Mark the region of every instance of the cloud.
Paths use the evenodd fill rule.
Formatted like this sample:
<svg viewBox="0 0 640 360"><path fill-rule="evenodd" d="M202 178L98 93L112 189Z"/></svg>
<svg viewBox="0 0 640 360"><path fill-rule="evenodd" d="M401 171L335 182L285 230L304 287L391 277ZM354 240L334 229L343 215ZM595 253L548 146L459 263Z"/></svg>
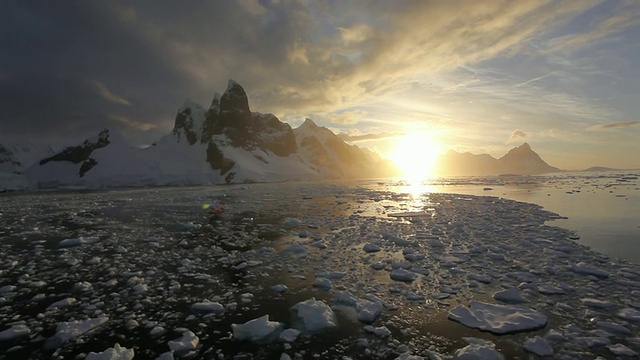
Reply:
<svg viewBox="0 0 640 360"><path fill-rule="evenodd" d="M508 140L507 143L511 143L520 142L526 139L530 138L530 135L523 131L524 130L517 129L513 131Z"/></svg>
<svg viewBox="0 0 640 360"><path fill-rule="evenodd" d="M93 83L99 94L106 100L116 104L132 106L130 102L124 98L117 95L111 92L102 82L97 81Z"/></svg>
<svg viewBox="0 0 640 360"><path fill-rule="evenodd" d="M593 43L607 38L614 34L619 33L627 29L640 25L640 17L637 16L640 7L637 2L622 2L623 6L613 7L613 15L602 17L596 20L585 32L557 37L550 42L551 46L549 50L556 51L578 50ZM603 5L608 7L608 4Z"/></svg>
<svg viewBox="0 0 640 360"><path fill-rule="evenodd" d="M517 86L515 87L519 87L527 85L534 82L542 80L555 74L555 72L552 72L545 75L539 76L520 83L515 85Z"/></svg>
<svg viewBox="0 0 640 360"><path fill-rule="evenodd" d="M357 124L361 119L367 115L367 112L363 111L346 111L341 113L331 113L327 115L327 116L332 123L337 124L346 125L350 125Z"/></svg>
<svg viewBox="0 0 640 360"><path fill-rule="evenodd" d="M240 1L180 2L161 0L155 2L88 2L40 4L27 2L1 2L0 22L6 30L0 33L0 97L4 100L0 106L0 131L67 135L71 132L90 132L113 120L112 113L130 121L114 120L137 131L140 143L151 143L170 130L170 118L187 97L207 105L216 91L222 91L229 77L239 81L247 90L252 109L277 115L330 113L332 123L344 125L360 124L380 115L356 110L382 104L394 95L413 91L438 76L446 77L463 68L483 65L495 58L516 58L533 46L554 47L563 42L586 45L591 41L600 41L633 25L635 20L616 8L608 18L598 20L597 35L563 38L554 32L598 6L598 1L532 1L480 2L473 0L432 1L402 0L402 7L395 2L281 1L246 0ZM542 109L582 111L592 116L593 112L573 96L557 97L557 91L541 99ZM521 81L510 81L509 86L486 88L488 95L519 100L525 106L532 97L523 91L512 96L513 84ZM476 78L462 78L454 82L447 95L484 90ZM446 118L448 114L441 109L432 117ZM104 82L87 84L85 79L100 79ZM543 78L528 74L529 83ZM550 74L552 68L536 74ZM391 121L402 121L402 117L394 117ZM426 103L433 99L421 98Z"/></svg>
<svg viewBox="0 0 640 360"><path fill-rule="evenodd" d="M621 128L628 127L636 125L640 125L640 121L620 121L622 122L617 122L601 124L598 124L587 128L587 130L597 131L602 130L617 128Z"/></svg>
<svg viewBox="0 0 640 360"><path fill-rule="evenodd" d="M401 132L390 132L392 133L362 134L357 135L340 133L338 135L341 139L347 142L360 142L380 140L401 137L405 135L405 134Z"/></svg>
<svg viewBox="0 0 640 360"><path fill-rule="evenodd" d="M110 115L109 118L125 125L130 128L131 128L143 131L148 131L156 128L159 126L156 124L143 122L135 120L125 116L119 115Z"/></svg>

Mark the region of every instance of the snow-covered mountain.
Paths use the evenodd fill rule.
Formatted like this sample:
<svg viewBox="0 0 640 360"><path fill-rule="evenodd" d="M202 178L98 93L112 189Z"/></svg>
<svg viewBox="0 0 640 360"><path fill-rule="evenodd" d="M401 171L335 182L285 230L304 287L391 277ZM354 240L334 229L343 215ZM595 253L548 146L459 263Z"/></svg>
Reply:
<svg viewBox="0 0 640 360"><path fill-rule="evenodd" d="M498 159L486 154L477 155L469 153L459 153L451 150L446 154L439 158L436 166L439 174L444 176L506 174L530 175L562 171L555 167L548 165L537 153L533 151L528 143L523 143L522 145L512 149L506 154Z"/></svg>
<svg viewBox="0 0 640 360"><path fill-rule="evenodd" d="M24 173L25 179L41 188L75 186L95 188L121 186L203 184L220 183L234 183L367 177L390 175L391 165L376 154L345 143L330 130L318 126L309 119L297 129L293 130L290 125L282 122L274 115L250 111L247 94L237 82L230 80L226 90L222 95L216 93L208 109L188 100L178 109L173 130L151 146L141 149L130 146L119 133L105 129L96 136L76 145L42 158L31 165Z"/></svg>
<svg viewBox="0 0 640 360"><path fill-rule="evenodd" d="M295 137L300 154L313 169L327 178L362 178L388 176L396 172L390 164L371 151L347 144L329 129L316 125L311 119L307 118L302 125L294 130Z"/></svg>
<svg viewBox="0 0 640 360"><path fill-rule="evenodd" d="M17 174L21 174L28 166L43 158L54 154L55 150L50 145L26 144L17 144L4 141L0 143L0 172Z"/></svg>

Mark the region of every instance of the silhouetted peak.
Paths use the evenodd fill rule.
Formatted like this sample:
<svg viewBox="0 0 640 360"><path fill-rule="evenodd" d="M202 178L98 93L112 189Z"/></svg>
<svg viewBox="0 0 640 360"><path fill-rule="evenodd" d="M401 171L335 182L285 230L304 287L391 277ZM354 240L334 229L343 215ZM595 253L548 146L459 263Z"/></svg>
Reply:
<svg viewBox="0 0 640 360"><path fill-rule="evenodd" d="M318 128L319 126L311 119L307 117L301 126L302 127L314 128Z"/></svg>
<svg viewBox="0 0 640 360"><path fill-rule="evenodd" d="M240 112L250 112L247 95L243 87L238 83L230 78L227 88L223 94L220 99L220 110L223 112L227 111Z"/></svg>

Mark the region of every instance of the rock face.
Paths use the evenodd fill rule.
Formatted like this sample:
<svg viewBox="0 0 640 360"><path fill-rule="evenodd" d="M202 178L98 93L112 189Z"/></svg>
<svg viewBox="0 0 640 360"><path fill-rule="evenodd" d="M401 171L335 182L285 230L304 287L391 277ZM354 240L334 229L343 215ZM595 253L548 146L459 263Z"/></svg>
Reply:
<svg viewBox="0 0 640 360"><path fill-rule="evenodd" d="M94 150L105 147L110 144L109 137L109 129L103 129L96 138L85 140L82 145L69 147L58 153L50 157L44 159L39 162L39 165L44 165L51 161L67 161L75 164L82 163L79 169L79 177L83 177L85 173L98 164L95 159L90 157Z"/></svg>
<svg viewBox="0 0 640 360"><path fill-rule="evenodd" d="M459 153L452 150L439 158L436 166L440 175L472 175L505 174L528 175L547 173L560 171L560 169L548 165L537 153L533 151L528 143L525 143L520 146L513 148L506 154L498 159L486 154L477 155L469 153Z"/></svg>
<svg viewBox="0 0 640 360"><path fill-rule="evenodd" d="M206 113L202 127L201 143L210 143L216 135L226 135L233 147L241 147L247 150L265 149L279 156L284 157L296 152L297 147L292 129L288 124L280 122L278 118L272 114L264 114L250 111L247 94L242 86L233 80L229 80L227 88L221 97L216 93L210 107Z"/></svg>

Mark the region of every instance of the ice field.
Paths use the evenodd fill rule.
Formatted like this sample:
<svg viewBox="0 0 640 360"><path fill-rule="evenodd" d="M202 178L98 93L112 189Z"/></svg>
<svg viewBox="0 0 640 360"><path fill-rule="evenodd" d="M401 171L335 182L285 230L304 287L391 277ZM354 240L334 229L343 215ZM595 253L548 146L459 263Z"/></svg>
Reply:
<svg viewBox="0 0 640 360"><path fill-rule="evenodd" d="M160 359L183 358L228 359L348 358L359 359L448 359L555 358L560 359L635 358L640 351L640 264L596 252L578 242L575 231L554 226L561 217L533 204L499 198L505 185L500 179L481 185L487 196L430 192L411 195L407 186L392 182L291 183L51 193L8 194L0 198L0 252L0 358L64 359L85 358ZM202 204L213 204L226 208L221 218L211 217ZM464 193L467 184L454 184Z"/></svg>

